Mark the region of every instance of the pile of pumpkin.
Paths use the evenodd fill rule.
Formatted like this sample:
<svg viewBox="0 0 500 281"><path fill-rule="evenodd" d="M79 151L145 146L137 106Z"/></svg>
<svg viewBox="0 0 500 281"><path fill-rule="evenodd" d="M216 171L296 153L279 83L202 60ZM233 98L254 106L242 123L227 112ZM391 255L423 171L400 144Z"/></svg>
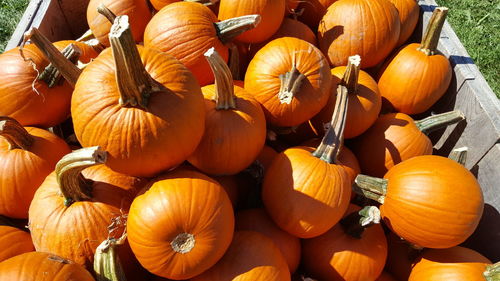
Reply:
<svg viewBox="0 0 500 281"><path fill-rule="evenodd" d="M222 0L218 1L126 0L90 0L87 16L90 32L77 41L49 42L36 28L27 33L25 43L0 55L0 213L0 280L282 280L498 280L498 266L473 250L458 246L475 231L483 211L483 194L474 176L462 164L465 150L459 151L452 157L433 156L427 133L465 119L461 112L452 111L415 121L408 115L425 113L447 90L452 76L449 61L435 49L447 10L437 7L421 43L405 44L417 24L419 9L415 0Z"/></svg>

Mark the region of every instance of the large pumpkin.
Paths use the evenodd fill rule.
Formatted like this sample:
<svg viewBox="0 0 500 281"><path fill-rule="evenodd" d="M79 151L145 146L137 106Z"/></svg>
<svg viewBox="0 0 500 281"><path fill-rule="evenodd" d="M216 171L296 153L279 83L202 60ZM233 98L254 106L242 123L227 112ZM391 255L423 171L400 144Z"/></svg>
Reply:
<svg viewBox="0 0 500 281"><path fill-rule="evenodd" d="M356 182L361 192L370 198L377 200L381 203L380 210L386 225L402 238L411 243L421 247L436 248L450 248L463 242L474 232L482 215L484 204L482 191L473 174L460 164L443 156L425 155L411 158L396 165L387 172L383 179L373 178L361 175L356 178Z"/></svg>
<svg viewBox="0 0 500 281"><path fill-rule="evenodd" d="M46 177L53 171L56 164L59 159L71 151L67 144L61 139L55 135L45 130L33 127L23 127L14 119L7 117L0 117L0 169L1 171L0 178L0 214L14 218L28 218L28 209L35 193Z"/></svg>
<svg viewBox="0 0 500 281"><path fill-rule="evenodd" d="M179 168L155 180L149 190L137 197L132 204L128 217L127 228L129 242L135 255L144 268L157 275L176 280L191 278L205 271L214 265L224 254L231 242L234 230L234 216L230 200L224 190L217 182L201 173L184 168Z"/></svg>
<svg viewBox="0 0 500 281"><path fill-rule="evenodd" d="M400 31L400 22L398 16L398 12L392 3L387 0L345 0L341 1L337 1L328 8L319 25L318 30L318 35L319 47L327 56L331 65L336 66L346 65L348 57L357 54L361 55L361 68L365 68L374 66L381 62L391 52L398 42Z"/></svg>
<svg viewBox="0 0 500 281"><path fill-rule="evenodd" d="M413 32L417 24L419 18L420 10L419 6L416 0L388 0L393 3L398 11L399 18L401 23L401 27L399 39L397 45L398 46L402 45L406 42Z"/></svg>
<svg viewBox="0 0 500 281"><path fill-rule="evenodd" d="M322 53L313 45L300 39L289 37L283 37L272 41L259 50L249 64L245 77L245 88L263 107L268 123L275 126L287 127L299 125L317 114L326 103L328 99L331 80L328 63Z"/></svg>
<svg viewBox="0 0 500 281"><path fill-rule="evenodd" d="M72 98L71 109L76 137L84 147L99 145L110 154L106 165L118 172L135 176L151 176L180 164L192 153L198 144L204 131L204 121L205 117L203 97L199 86L191 72L175 58L160 51L135 45L130 34L126 16L117 17L112 33L112 47L105 50L91 63L85 68L77 82Z"/></svg>
<svg viewBox="0 0 500 281"><path fill-rule="evenodd" d="M14 227L8 226L0 225L0 263L3 261L13 257L27 252L31 252L35 250L32 241L30 234Z"/></svg>

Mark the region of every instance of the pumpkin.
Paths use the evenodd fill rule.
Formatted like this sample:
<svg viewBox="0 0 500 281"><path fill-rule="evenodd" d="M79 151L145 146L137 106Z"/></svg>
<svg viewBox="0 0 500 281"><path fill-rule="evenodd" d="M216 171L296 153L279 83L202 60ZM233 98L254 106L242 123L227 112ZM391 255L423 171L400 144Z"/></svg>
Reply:
<svg viewBox="0 0 500 281"><path fill-rule="evenodd" d="M176 58L192 71L201 86L204 86L214 82L214 78L210 68L203 55L206 51L212 47L227 61L228 59L228 47L223 44L232 41L235 36L257 25L261 17L257 15L251 15L244 17L232 18L219 22L216 15L208 8L200 3L186 2L177 2L169 5L155 14L145 29L144 40L144 45L168 53Z"/></svg>
<svg viewBox="0 0 500 281"><path fill-rule="evenodd" d="M94 257L94 261L93 268L98 281L123 280L127 280L125 273L118 255L118 249L124 244L127 236L125 231L119 239L112 238L108 238L103 241L96 249Z"/></svg>
<svg viewBox="0 0 500 281"><path fill-rule="evenodd" d="M154 175L178 165L182 162L193 152L200 141L204 131L205 115L201 90L192 73L181 63L171 56L160 51L135 45L132 39L126 16L117 17L110 36L112 47L105 50L91 63L86 67L79 78L72 96L71 109L76 137L83 146L100 146L109 153L107 165L114 171L133 176L145 177Z"/></svg>
<svg viewBox="0 0 500 281"><path fill-rule="evenodd" d="M155 275L176 280L191 278L205 271L214 265L224 254L231 242L234 230L234 217L231 203L225 191L217 182L201 173L185 168L179 168L156 179L149 190L135 198L130 209L127 224L128 240L135 255L143 267Z"/></svg>
<svg viewBox="0 0 500 281"><path fill-rule="evenodd" d="M14 227L8 226L0 225L0 263L3 261L15 256L25 253L35 251L30 234Z"/></svg>
<svg viewBox="0 0 500 281"><path fill-rule="evenodd" d="M386 265L385 270L398 280L408 280L409 276L417 258L421 255L421 249L417 249L409 244L405 241L392 232L387 233L388 249L388 253Z"/></svg>
<svg viewBox="0 0 500 281"><path fill-rule="evenodd" d="M413 120L411 117L403 113L391 113L380 116L375 122L372 127L354 141L352 147L361 167L362 172L370 176L382 177L390 168L399 163L416 156L432 154L433 148L433 144L426 134L451 124L459 122L465 118L462 112L456 111L452 111L446 113L434 115L418 121Z"/></svg>
<svg viewBox="0 0 500 281"><path fill-rule="evenodd" d="M266 121L259 103L242 88L234 85L230 70L222 58L212 47L205 55L216 77L215 84L203 87L202 91L205 97L205 110L207 114L205 121L205 133L200 143L194 152L187 159L190 163L204 173L216 175L229 175L238 173L245 169L255 160L262 149L266 136Z"/></svg>
<svg viewBox="0 0 500 281"><path fill-rule="evenodd" d="M85 168L105 162L107 157L106 153L97 147L91 147L77 150L63 157L56 165L56 170L47 177L35 194L29 210L29 227L36 251L52 253L73 261L88 268L92 268L95 250L102 241L109 237L115 237L123 232L124 220L133 197L129 191L113 185L113 178L95 180L83 176L82 172ZM128 252L122 255L122 260L132 253Z"/></svg>
<svg viewBox="0 0 500 281"><path fill-rule="evenodd" d="M267 145L264 145L256 160L258 164L262 166L264 172L267 171L271 164L274 159L278 154L274 149Z"/></svg>
<svg viewBox="0 0 500 281"><path fill-rule="evenodd" d="M259 50L249 64L245 77L245 88L262 106L267 120L270 125L284 127L296 126L308 120L320 111L328 99L331 77L326 59L314 45L300 39L288 37L283 37L272 41Z"/></svg>
<svg viewBox="0 0 500 281"><path fill-rule="evenodd" d="M227 280L250 281L290 281L290 274L285 260L280 251L271 239L260 233L253 231L237 231L229 248L222 258L216 265L200 275L190 279L193 281L223 281Z"/></svg>
<svg viewBox="0 0 500 281"><path fill-rule="evenodd" d="M473 174L460 164L450 159L444 157L431 155L415 156L398 164L391 168L382 179L359 175L356 179L356 191L382 204L380 208L382 216L387 226L399 236L409 242L420 247L437 248L449 248L464 242L474 231L478 224L482 214L484 205L483 195L480 187ZM458 210L461 215L456 215Z"/></svg>
<svg viewBox="0 0 500 281"><path fill-rule="evenodd" d="M295 272L300 262L300 254L301 250L300 241L297 237L295 237L280 229L271 219L266 213L264 209L250 209L239 211L236 215L236 231L246 230L259 232L272 239L275 244L279 249L285 259L291 273Z"/></svg>
<svg viewBox="0 0 500 281"><path fill-rule="evenodd" d="M337 102L331 127L316 150L310 147L292 147L277 155L265 175L262 188L262 200L269 215L278 226L292 235L302 238L310 238L318 236L324 233L338 222L347 209L351 192L349 176L344 168L338 164L338 153L342 144L342 132L345 122L345 112L347 104L347 89L343 86L339 86L338 90L339 98Z"/></svg>
<svg viewBox="0 0 500 281"><path fill-rule="evenodd" d="M236 40L247 43L257 43L265 41L273 35L279 28L283 20L285 13L285 0L257 0L253 1L243 0L220 0L218 18L221 20L225 20L236 17L255 14L259 14L261 17L261 21L254 29L247 31L236 37Z"/></svg>
<svg viewBox="0 0 500 281"><path fill-rule="evenodd" d="M393 3L398 11L398 13L401 24L400 34L397 46L403 45L406 42L413 32L417 24L419 18L420 10L419 6L416 0L388 0Z"/></svg>
<svg viewBox="0 0 500 281"><path fill-rule="evenodd" d="M377 1L367 0L345 0L341 1L337 1L330 6L320 22L318 29L318 40L320 49L326 54L331 65L336 66L346 65L348 57L358 53L361 57L361 68L368 68L376 65L386 58L397 44L399 38L400 28L400 23L397 9L387 0L381 0Z"/></svg>
<svg viewBox="0 0 500 281"><path fill-rule="evenodd" d="M436 49L438 43L441 30L444 23L447 12L447 8L440 7L435 9L424 36L421 43L412 43L402 48L389 60L385 64L382 68L378 84L382 97L386 99L389 105L397 111L407 114L417 114L426 111L444 95L450 84L452 76L452 69L449 60Z"/></svg>
<svg viewBox="0 0 500 281"><path fill-rule="evenodd" d="M430 249L424 253L419 261L415 265L408 280L413 281L425 280L426 281L448 280L465 281L478 281L491 280L483 275L491 261L475 251L464 247L457 246L447 249ZM499 279L490 279L494 281Z"/></svg>
<svg viewBox="0 0 500 281"><path fill-rule="evenodd" d="M350 205L345 217L341 222L320 236L302 241L302 247L303 251L302 260L305 270L314 277L322 281L339 280L351 281L360 280L375 280L381 273L384 267L387 255L387 243L383 229L380 224L380 214L377 208L372 206L366 207L362 210L357 205Z"/></svg>
<svg viewBox="0 0 500 281"><path fill-rule="evenodd" d="M94 281L94 279L90 273L81 266L71 261L48 253L34 252L29 252L14 257L0 263L0 281L10 281L14 280L19 281L66 281L70 280L87 281Z"/></svg>
<svg viewBox="0 0 500 281"><path fill-rule="evenodd" d="M59 49L59 50L63 50L66 47L71 44L73 44L77 46L81 52L79 56L78 60L85 64L90 62L92 60L97 57L100 51L95 47L85 42L81 42L73 40L61 40L63 41L58 41L53 43L55 47Z"/></svg>
<svg viewBox="0 0 500 281"><path fill-rule="evenodd" d="M90 0L87 7L87 15L86 13L87 22L96 39L98 39L100 43L107 47L111 46L108 36L112 25L107 18L98 11L99 6L102 5L108 8L113 14L118 16L125 15L129 16L131 19L130 23L133 36L135 42L142 42L145 28L152 16L146 0Z"/></svg>
<svg viewBox="0 0 500 281"><path fill-rule="evenodd" d="M179 2L181 0L149 0L149 1L155 10L159 11L160 10L164 7L170 4L175 2Z"/></svg>
<svg viewBox="0 0 500 281"><path fill-rule="evenodd" d="M28 218L28 210L31 202L36 191L47 175L51 174L58 160L71 151L67 144L61 139L55 135L45 130L33 127L23 127L14 119L7 117L0 117L0 171L0 191L0 214L15 218Z"/></svg>
<svg viewBox="0 0 500 281"><path fill-rule="evenodd" d="M382 274L374 281L396 281L398 280L393 277L393 276L388 273L384 272L382 272Z"/></svg>
<svg viewBox="0 0 500 281"><path fill-rule="evenodd" d="M359 67L349 70L354 73L351 81L346 81L343 77L347 67L343 66L332 68L331 73L333 78L332 85L332 90L326 106L311 120L311 124L315 127L315 131L323 135L325 128L329 123L333 112L336 98L335 91L339 83L345 83L349 92L349 105L347 111L346 123L343 136L347 139L358 136L370 128L377 118L381 109L382 102L376 81L367 73L359 69Z"/></svg>

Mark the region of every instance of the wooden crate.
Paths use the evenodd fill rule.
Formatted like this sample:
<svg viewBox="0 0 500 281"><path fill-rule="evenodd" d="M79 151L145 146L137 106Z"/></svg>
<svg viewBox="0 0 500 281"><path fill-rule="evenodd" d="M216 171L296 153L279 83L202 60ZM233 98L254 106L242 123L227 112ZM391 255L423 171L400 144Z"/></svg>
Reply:
<svg viewBox="0 0 500 281"><path fill-rule="evenodd" d="M454 73L451 85L446 94L429 112L416 117L457 109L462 111L466 117L466 121L431 134L436 154L447 156L453 148L467 146L469 150L466 165L477 177L484 192L485 204L485 210L479 228L464 244L477 250L494 261L500 261L500 103L449 24L445 23L441 36L438 49L450 59ZM71 0L32 0L8 45L7 50L20 44L23 33L33 26L37 27L52 40L75 39L85 32L88 28L85 18L88 0L75 1ZM434 0L418 0L422 11L420 21L412 40L420 41L422 32L422 27L426 25L433 10L437 6ZM449 12L453 12L452 6Z"/></svg>

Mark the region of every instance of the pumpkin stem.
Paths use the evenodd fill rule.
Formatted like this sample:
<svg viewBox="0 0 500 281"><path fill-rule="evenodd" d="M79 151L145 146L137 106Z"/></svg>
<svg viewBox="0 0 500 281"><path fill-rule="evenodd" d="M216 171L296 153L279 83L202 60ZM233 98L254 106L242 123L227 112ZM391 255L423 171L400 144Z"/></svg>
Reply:
<svg viewBox="0 0 500 281"><path fill-rule="evenodd" d="M437 48L441 31L445 21L448 12L448 8L444 7L437 7L433 12L428 24L420 46L419 46L418 50L429 56L430 55L435 55L437 52Z"/></svg>
<svg viewBox="0 0 500 281"><path fill-rule="evenodd" d="M83 35L74 41L81 42L82 42L90 46L98 53L99 53L106 48L106 47L99 42L95 37L91 30L89 28ZM99 11L99 6L98 9Z"/></svg>
<svg viewBox="0 0 500 281"><path fill-rule="evenodd" d="M443 128L449 125L457 123L465 119L464 114L458 110L443 113L430 116L421 120L415 121L417 128L425 134L429 134L433 131Z"/></svg>
<svg viewBox="0 0 500 281"><path fill-rule="evenodd" d="M215 78L215 94L216 110L222 110L235 109L236 107L234 92L234 87L233 80L231 72L229 68L222 57L218 54L214 47L212 47L204 54L214 74Z"/></svg>
<svg viewBox="0 0 500 281"><path fill-rule="evenodd" d="M346 233L351 236L355 238L360 239L365 229L375 224L379 224L381 219L380 210L375 206L366 206L358 212L353 212L341 220L340 223Z"/></svg>
<svg viewBox="0 0 500 281"><path fill-rule="evenodd" d="M255 14L253 15L248 15L232 18L218 22L214 23L214 25L217 31L218 37L223 44L225 44L231 41L236 37L244 32L254 28L260 23L261 19L260 15Z"/></svg>
<svg viewBox="0 0 500 281"><path fill-rule="evenodd" d="M81 173L85 168L104 163L107 158L107 153L97 146L94 147L84 148L74 151L62 157L56 165L55 170L57 179L61 192L65 199L65 206L69 206L74 202L91 199L91 192L93 181L86 179Z"/></svg>
<svg viewBox="0 0 500 281"><path fill-rule="evenodd" d="M468 148L469 147L461 147L453 150L452 151L449 155L448 158L453 160L457 162L462 165L465 165L467 156Z"/></svg>
<svg viewBox="0 0 500 281"><path fill-rule="evenodd" d="M483 274L485 277L487 281L500 281L500 262L497 262L497 263L490 265L487 266L485 271Z"/></svg>
<svg viewBox="0 0 500 281"><path fill-rule="evenodd" d="M355 181L352 187L354 192L365 197L376 201L383 205L387 191L388 180L386 179L378 178L360 174L355 178Z"/></svg>
<svg viewBox="0 0 500 281"><path fill-rule="evenodd" d="M231 72L234 81L235 80L241 80L240 73L240 56L239 54L237 45L233 43L229 43L228 45L230 50L229 64L229 68Z"/></svg>
<svg viewBox="0 0 500 281"><path fill-rule="evenodd" d="M75 64L81 54L81 50L77 46L67 47L66 53L61 53L36 27L33 27L24 34L24 41L30 40L34 44L35 44L45 57L50 63L50 64L43 73L47 72L44 77L43 80L51 87L55 86L59 80L57 79L58 72L67 80L70 85L74 88L80 74L81 74L81 70ZM50 70L50 68L57 68L57 70ZM52 72L56 76L50 76Z"/></svg>
<svg viewBox="0 0 500 281"><path fill-rule="evenodd" d="M342 85L346 86L349 94L353 94L357 93L358 89L358 80L359 76L360 66L361 59L359 55L355 55L350 57L349 58L348 64L346 70L340 83Z"/></svg>
<svg viewBox="0 0 500 281"><path fill-rule="evenodd" d="M62 76L58 69L51 62L44 70L40 75L38 79L43 81L47 83L50 89L51 88L60 83ZM70 44L64 48L61 52L65 58L74 64L77 64L80 56L81 56L81 50L75 44Z"/></svg>
<svg viewBox="0 0 500 281"><path fill-rule="evenodd" d="M173 250L178 253L184 254L188 253L194 248L195 244L195 240L194 235L187 233L180 233L173 239L171 243L170 243Z"/></svg>
<svg viewBox="0 0 500 281"><path fill-rule="evenodd" d="M118 247L124 244L127 236L125 231L122 236L118 239L112 238L108 238L101 243L96 249L94 257L94 262L93 266L96 274L96 281L125 281L127 280L117 252Z"/></svg>
<svg viewBox="0 0 500 281"><path fill-rule="evenodd" d="M110 23L112 24L114 23L117 16L108 8L102 3L100 3L97 8L98 13L99 13L107 18Z"/></svg>
<svg viewBox="0 0 500 281"><path fill-rule="evenodd" d="M26 129L16 120L10 117L4 116L0 116L0 135L6 139L9 144L9 150L18 149L28 150L34 142L34 137L28 133Z"/></svg>
<svg viewBox="0 0 500 281"><path fill-rule="evenodd" d="M116 80L120 95L120 104L123 108L128 105L136 107L137 106L146 109L148 105L148 101L151 94L165 90L164 86L154 80L146 70L143 64L138 50L132 35L127 15L116 17L109 34L109 38L116 67Z"/></svg>
<svg viewBox="0 0 500 281"><path fill-rule="evenodd" d="M295 65L294 65L290 71L284 74L280 74L279 77L281 81L281 85L278 95L281 105L282 103L290 104L294 96L299 90L301 86L303 80L306 79L306 76L299 72Z"/></svg>

